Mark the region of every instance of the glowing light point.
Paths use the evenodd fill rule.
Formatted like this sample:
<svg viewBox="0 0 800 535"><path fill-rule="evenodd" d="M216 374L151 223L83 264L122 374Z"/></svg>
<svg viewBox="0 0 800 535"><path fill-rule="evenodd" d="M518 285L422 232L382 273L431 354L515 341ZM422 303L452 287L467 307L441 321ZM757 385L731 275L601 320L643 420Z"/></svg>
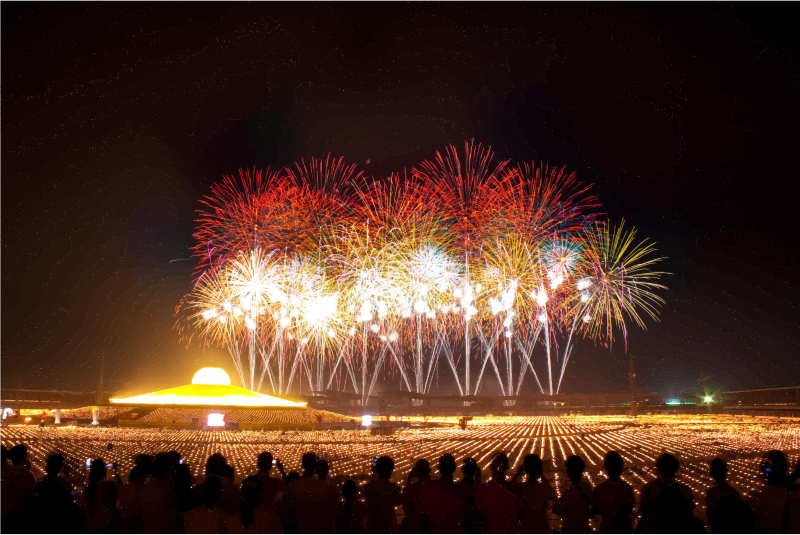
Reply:
<svg viewBox="0 0 800 535"><path fill-rule="evenodd" d="M224 414L216 413L212 413L208 415L207 426L210 427L225 427Z"/></svg>
<svg viewBox="0 0 800 535"><path fill-rule="evenodd" d="M581 302L587 302L589 299L589 295L586 293L582 293L580 298Z"/></svg>
<svg viewBox="0 0 800 535"><path fill-rule="evenodd" d="M362 418L362 426L371 426L372 422L372 420L371 415L363 415Z"/></svg>
<svg viewBox="0 0 800 535"><path fill-rule="evenodd" d="M713 400L714 399L710 396L705 396L704 399L705 402L708 403L712 402Z"/></svg>
<svg viewBox="0 0 800 535"><path fill-rule="evenodd" d="M222 369L217 367L204 367L197 371L193 377L192 384L201 385L223 385L230 386L231 384L230 378L226 372Z"/></svg>

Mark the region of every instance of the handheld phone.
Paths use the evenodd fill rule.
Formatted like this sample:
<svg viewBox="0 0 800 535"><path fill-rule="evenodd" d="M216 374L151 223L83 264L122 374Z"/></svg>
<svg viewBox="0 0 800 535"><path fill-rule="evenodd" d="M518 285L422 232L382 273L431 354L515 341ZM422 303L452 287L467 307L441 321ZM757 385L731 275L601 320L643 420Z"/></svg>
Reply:
<svg viewBox="0 0 800 535"><path fill-rule="evenodd" d="M277 459L273 459L272 462L273 465L276 465L277 463Z"/></svg>
<svg viewBox="0 0 800 535"><path fill-rule="evenodd" d="M770 473L771 472L771 468L769 467L767 467L763 470L767 473Z"/></svg>
<svg viewBox="0 0 800 535"><path fill-rule="evenodd" d="M113 467L113 463L108 463L107 462L106 467L111 468Z"/></svg>
<svg viewBox="0 0 800 535"><path fill-rule="evenodd" d="M179 464L184 464L184 460L182 459L180 459L179 462Z"/></svg>
<svg viewBox="0 0 800 535"><path fill-rule="evenodd" d="M87 470L88 469L91 467L91 458L87 458L85 466Z"/></svg>

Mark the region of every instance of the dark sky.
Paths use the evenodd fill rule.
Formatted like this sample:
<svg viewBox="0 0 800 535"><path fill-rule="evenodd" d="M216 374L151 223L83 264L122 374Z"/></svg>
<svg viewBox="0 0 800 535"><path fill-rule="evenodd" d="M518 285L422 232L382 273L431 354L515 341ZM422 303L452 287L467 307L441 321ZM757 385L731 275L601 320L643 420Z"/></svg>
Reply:
<svg viewBox="0 0 800 535"><path fill-rule="evenodd" d="M780 386L800 383L800 330L796 209L798 97L798 42L792 3L548 4L333 3L161 4L79 3L29 4L2 2L2 385L30 388L94 389L101 353L106 355L106 388L140 391L186 383L201 364L231 365L223 351L181 344L172 326L175 307L191 286L194 264L189 253L198 201L221 176L249 166L278 166L331 152L378 176L413 166L447 144L472 139L494 146L499 157L564 165L592 184L610 220L632 222L669 257L661 322L629 332L628 351L636 360L642 382L658 391L696 389L701 376L724 388ZM621 343L609 350L580 340L564 381L566 391L625 391L628 355Z"/></svg>

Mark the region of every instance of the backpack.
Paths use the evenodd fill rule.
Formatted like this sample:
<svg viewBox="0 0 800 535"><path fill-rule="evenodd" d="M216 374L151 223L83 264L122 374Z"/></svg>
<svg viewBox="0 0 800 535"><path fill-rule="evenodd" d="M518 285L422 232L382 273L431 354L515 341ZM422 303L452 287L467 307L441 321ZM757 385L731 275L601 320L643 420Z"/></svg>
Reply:
<svg viewBox="0 0 800 535"><path fill-rule="evenodd" d="M692 513L692 505L681 491L679 483L673 483L669 486L659 482L656 486L661 490L655 500L648 504L650 510L645 512L649 518L643 516L642 521L649 520L652 533L705 533L705 524Z"/></svg>

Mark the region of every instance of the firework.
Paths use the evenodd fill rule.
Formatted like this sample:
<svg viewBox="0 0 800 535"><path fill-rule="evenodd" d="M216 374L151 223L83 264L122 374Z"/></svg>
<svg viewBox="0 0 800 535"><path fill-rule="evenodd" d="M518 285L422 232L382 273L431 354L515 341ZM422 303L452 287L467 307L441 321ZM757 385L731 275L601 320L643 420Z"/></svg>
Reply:
<svg viewBox="0 0 800 535"><path fill-rule="evenodd" d="M447 364L462 394L478 393L492 371L504 395L519 395L525 378L532 375L541 393L558 393L578 337L610 344L618 332L626 341L629 321L645 328L645 317L657 319L661 273L651 269L658 260L653 244L635 241L635 231L599 220L596 198L564 168L496 162L490 149L467 142L462 153L452 146L412 170L410 178L367 179L340 159L311 159L279 172L241 172L239 178L225 177L206 200L196 235L200 276L181 308L187 329L229 349L243 385L259 390L266 376L273 393L286 393L306 382L312 391L352 388L366 404L381 374L398 374L401 385L418 394L429 393L440 362ZM455 351L463 343L463 356Z"/></svg>

